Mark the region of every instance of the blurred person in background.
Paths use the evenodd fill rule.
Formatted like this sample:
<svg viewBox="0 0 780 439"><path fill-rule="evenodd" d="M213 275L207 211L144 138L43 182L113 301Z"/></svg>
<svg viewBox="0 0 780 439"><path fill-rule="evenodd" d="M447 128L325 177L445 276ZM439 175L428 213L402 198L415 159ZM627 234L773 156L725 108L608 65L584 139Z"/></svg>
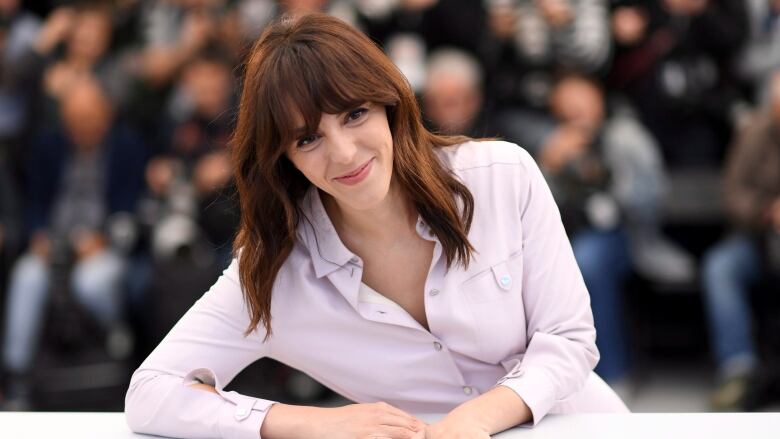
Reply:
<svg viewBox="0 0 780 439"><path fill-rule="evenodd" d="M446 1L432 0L361 0L354 3L358 26L382 45L383 49L407 78L416 94L421 93L425 85L426 67L426 59L430 53L442 48L457 48L481 59L486 45L484 39L485 14L481 2L472 0L450 0Z"/></svg>
<svg viewBox="0 0 780 439"><path fill-rule="evenodd" d="M121 109L127 100L132 78L122 62L121 56L110 51L113 31L112 10L109 6L99 3L85 3L74 7L61 7L53 10L46 19L31 49L25 52L17 68L20 82L36 96L36 124L45 128L50 127L59 123L59 101L72 85L86 78L93 78L99 82L115 106Z"/></svg>
<svg viewBox="0 0 780 439"><path fill-rule="evenodd" d="M605 143L604 122L606 110L602 92L596 83L582 76L570 75L562 77L551 92L550 108L558 124L538 153L538 161L548 180L568 233L571 237L572 247L590 295L601 358L596 368L597 373L613 386L625 399L629 366L622 301L622 282L631 269L626 238L623 230L616 200L610 192L610 174L606 158L607 148L614 146Z"/></svg>
<svg viewBox="0 0 780 439"><path fill-rule="evenodd" d="M753 407L760 362L752 335L753 319L750 303L750 291L767 272L763 249L770 240L776 240L780 232L780 73L775 73L771 80L770 95L764 112L755 118L744 131L734 146L727 164L724 185L726 207L734 226L734 233L710 249L704 260L702 281L712 346L718 367L719 385L712 398L712 408L719 410L741 410Z"/></svg>
<svg viewBox="0 0 780 439"><path fill-rule="evenodd" d="M168 148L168 120L164 110L175 92L182 71L190 61L205 51L215 51L230 60L231 65L236 65L241 55L242 43L249 37L240 35L249 29L261 28L268 17L267 4L259 3L259 8L245 8L247 15L238 17L239 8L252 0L243 0L232 8L226 0L163 0L151 2L144 2L140 8L140 49L138 67L138 79L131 107L133 118L158 153Z"/></svg>
<svg viewBox="0 0 780 439"><path fill-rule="evenodd" d="M541 162L554 170L588 150L581 147L588 142L599 144L597 150L603 159L609 175L607 189L618 205L629 240L629 246L634 269L645 278L666 283L681 283L693 281L695 277L695 264L693 257L665 236L661 230L661 203L667 187L667 179L659 145L630 108L618 99L607 101L602 85L577 75L564 75L554 90L551 107L553 113L561 123L552 131L544 148L539 154Z"/></svg>
<svg viewBox="0 0 780 439"><path fill-rule="evenodd" d="M497 123L503 135L531 150L538 150L548 129L555 124L547 110L551 91L557 76L562 72L570 72L595 75L605 67L610 54L610 36L608 24L608 8L605 0L492 0L486 2L488 18L488 33L501 49L501 55L488 58L488 95L497 105Z"/></svg>
<svg viewBox="0 0 780 439"><path fill-rule="evenodd" d="M425 120L435 132L450 135L462 134L474 137L487 137L484 107L482 68L476 59L467 53L457 49L449 49L439 49L432 53L428 61L425 86L422 96L422 107Z"/></svg>
<svg viewBox="0 0 780 439"><path fill-rule="evenodd" d="M158 194L163 195L176 184L189 184L195 208L193 216L225 263L230 260L230 250L234 231L237 225L237 206L230 198L228 194L232 176L229 163L227 147L233 128L236 89L230 60L216 52L203 52L192 59L182 69L168 104L168 126L166 130L169 134L165 150L154 159L154 167L169 167L164 173L159 169L147 171L147 175L154 178L159 175L171 176L179 182L159 180L149 182Z"/></svg>
<svg viewBox="0 0 780 439"><path fill-rule="evenodd" d="M602 85L583 75L570 74L561 76L551 92L550 110L558 122L537 154L541 166L548 176L572 240L574 252L591 296L599 347L603 357L595 370L624 394L629 391L629 361L622 295L622 285L631 268L648 277L670 281L692 280L694 276L693 260L680 251L664 237L660 230L659 209L666 182L658 145L630 111L620 105L608 105Z"/></svg>
<svg viewBox="0 0 780 439"><path fill-rule="evenodd" d="M172 325L214 279L230 260L231 245L238 221L238 207L234 198L227 146L233 127L236 90L230 59L216 51L205 50L189 60L181 69L171 93L163 121L163 144L145 167L146 190L139 201L137 215L140 238L133 252L128 279L128 290L132 315L138 330L149 336L141 342L158 342ZM177 284L178 292L165 291L164 285ZM197 271L197 275L178 276L188 270ZM154 323L147 318L150 314L155 316Z"/></svg>
<svg viewBox="0 0 780 439"><path fill-rule="evenodd" d="M164 0L152 2L147 2L141 13L142 34L144 47L142 58L142 76L153 89L164 89L174 83L181 68L196 55L211 46L224 48L233 47L226 40L232 37L231 25L234 24L229 13L230 9L227 0ZM239 54L228 51L225 55L237 58Z"/></svg>
<svg viewBox="0 0 780 439"><path fill-rule="evenodd" d="M324 11L350 22L355 22L354 8L348 0L240 0L236 1L218 0L162 0L153 2L146 2L141 8L141 21L143 45L142 76L152 88L162 89L174 83L180 70L189 60L205 50L216 47L223 51L223 56L230 58L235 64L250 44L272 19L284 12L293 14L311 11Z"/></svg>
<svg viewBox="0 0 780 439"><path fill-rule="evenodd" d="M637 111L643 123L653 134L661 146L667 164L673 168L719 166L728 141L739 95L732 69L732 61L742 47L747 35L746 7L743 0L655 0L647 2L632 0L613 1L612 27L616 44L615 60L609 75L609 86L626 94Z"/></svg>
<svg viewBox="0 0 780 439"><path fill-rule="evenodd" d="M104 92L94 80L84 78L70 86L61 97L60 112L64 127L50 129L40 135L32 146L29 162L29 192L26 199L31 238L28 250L15 264L11 273L5 317L2 365L9 375L6 404L10 408L28 407L29 387L28 377L39 343L39 336L45 323L52 265L63 258L72 262L70 291L78 302L107 330L108 348L113 338L127 336L123 323L121 281L124 270L123 257L113 247L105 229L112 216L120 212L133 212L142 183L142 176L145 152L137 138L114 118L114 109Z"/></svg>
<svg viewBox="0 0 780 439"><path fill-rule="evenodd" d="M596 73L607 63L610 50L610 37L608 23L608 8L605 0L519 0L516 9L516 23L513 37L516 49L522 58L533 66L564 68L583 73ZM494 1L492 5L500 5L502 0Z"/></svg>

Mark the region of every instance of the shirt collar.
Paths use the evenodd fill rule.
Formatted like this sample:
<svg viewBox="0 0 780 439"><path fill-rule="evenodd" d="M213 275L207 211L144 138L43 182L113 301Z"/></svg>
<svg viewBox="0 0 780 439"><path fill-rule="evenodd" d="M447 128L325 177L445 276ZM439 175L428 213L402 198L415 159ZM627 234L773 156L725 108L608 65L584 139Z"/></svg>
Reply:
<svg viewBox="0 0 780 439"><path fill-rule="evenodd" d="M299 237L311 255L316 275L320 278L329 274L351 262L358 263L358 257L345 246L338 235L332 222L325 209L321 199L319 191L316 186L311 185L300 204L303 225L299 226ZM419 214L415 229L424 240L439 241Z"/></svg>
<svg viewBox="0 0 780 439"><path fill-rule="evenodd" d="M342 267L351 261L356 261L356 257L341 241L324 207L317 186L311 185L300 204L302 216L302 224L299 228L301 241L308 249L312 259L315 271L318 278L325 276Z"/></svg>

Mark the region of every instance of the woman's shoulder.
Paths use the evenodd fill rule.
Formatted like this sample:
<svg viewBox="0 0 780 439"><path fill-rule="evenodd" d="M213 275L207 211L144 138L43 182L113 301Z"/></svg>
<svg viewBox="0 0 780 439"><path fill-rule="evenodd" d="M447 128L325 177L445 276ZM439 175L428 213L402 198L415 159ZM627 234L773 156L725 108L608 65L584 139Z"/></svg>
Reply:
<svg viewBox="0 0 780 439"><path fill-rule="evenodd" d="M456 172L466 171L472 169L483 168L506 165L525 169L533 160L526 150L514 143L500 140L481 140L475 139L459 144L440 148L439 156L450 169Z"/></svg>

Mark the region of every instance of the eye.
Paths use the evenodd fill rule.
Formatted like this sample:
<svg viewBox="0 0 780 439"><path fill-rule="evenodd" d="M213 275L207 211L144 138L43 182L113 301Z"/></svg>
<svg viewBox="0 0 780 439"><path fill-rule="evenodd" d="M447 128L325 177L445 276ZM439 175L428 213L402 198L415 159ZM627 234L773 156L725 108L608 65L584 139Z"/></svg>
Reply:
<svg viewBox="0 0 780 439"><path fill-rule="evenodd" d="M313 143L318 140L319 136L315 134L310 134L303 137L299 138L296 144L297 148L305 150L306 149L310 149L313 147Z"/></svg>
<svg viewBox="0 0 780 439"><path fill-rule="evenodd" d="M360 119L368 110L365 108L358 108L348 113L347 117L347 121L354 121Z"/></svg>

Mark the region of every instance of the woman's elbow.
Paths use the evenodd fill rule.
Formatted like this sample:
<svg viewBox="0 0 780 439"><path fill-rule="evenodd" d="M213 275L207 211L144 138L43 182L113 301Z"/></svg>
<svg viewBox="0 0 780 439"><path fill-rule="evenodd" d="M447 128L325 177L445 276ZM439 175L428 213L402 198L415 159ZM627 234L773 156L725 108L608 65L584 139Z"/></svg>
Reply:
<svg viewBox="0 0 780 439"><path fill-rule="evenodd" d="M127 424L132 431L139 433L149 432L148 427L152 420L156 405L152 402L158 399L153 394L153 387L150 382L154 380L154 376L145 376L137 371L132 378L125 399L125 416Z"/></svg>

